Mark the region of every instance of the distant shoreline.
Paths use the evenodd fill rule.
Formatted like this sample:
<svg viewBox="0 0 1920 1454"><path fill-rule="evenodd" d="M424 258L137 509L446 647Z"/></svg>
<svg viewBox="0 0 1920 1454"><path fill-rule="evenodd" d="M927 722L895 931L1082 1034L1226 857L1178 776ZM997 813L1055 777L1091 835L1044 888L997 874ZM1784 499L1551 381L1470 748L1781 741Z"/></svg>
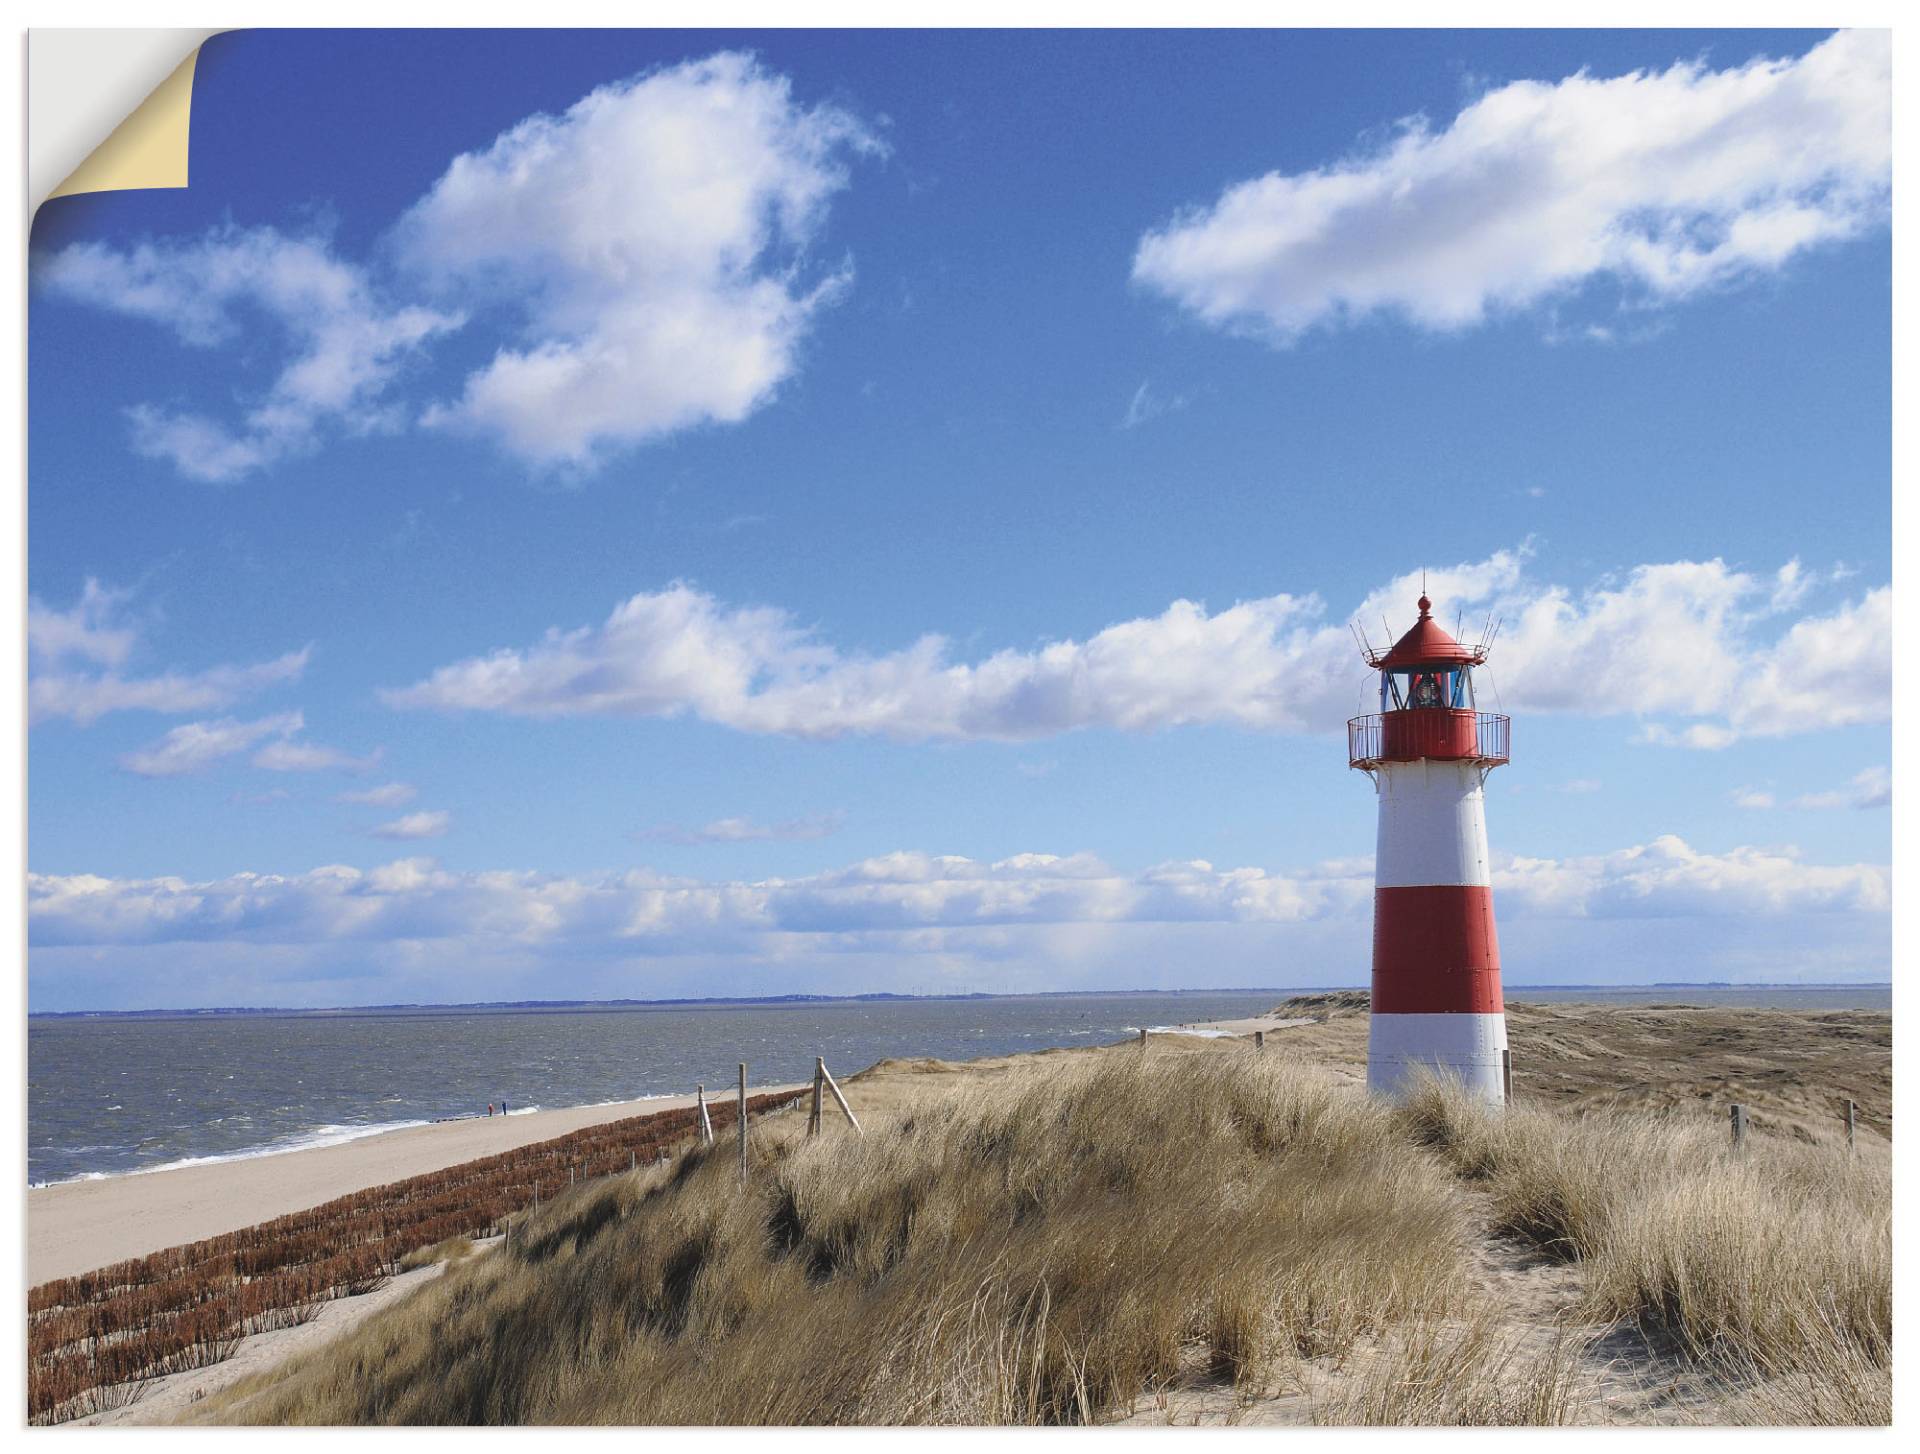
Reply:
<svg viewBox="0 0 1920 1454"><path fill-rule="evenodd" d="M879 992L851 995L794 994L774 996L582 1000L540 1000L433 1003L412 1002L329 1007L192 1007L95 1010L28 1011L28 1020L145 1019L463 1013L561 1013L734 1008L822 1007L835 1005L918 1003L1141 996L1303 995L1367 989L1365 984L1246 986L1164 989L1144 988L926 994ZM1546 992L1557 994L1585 991L1613 994L1673 990L1752 991L1891 990L1889 981L1788 982L1672 981L1624 983L1506 984L1506 995Z"/></svg>

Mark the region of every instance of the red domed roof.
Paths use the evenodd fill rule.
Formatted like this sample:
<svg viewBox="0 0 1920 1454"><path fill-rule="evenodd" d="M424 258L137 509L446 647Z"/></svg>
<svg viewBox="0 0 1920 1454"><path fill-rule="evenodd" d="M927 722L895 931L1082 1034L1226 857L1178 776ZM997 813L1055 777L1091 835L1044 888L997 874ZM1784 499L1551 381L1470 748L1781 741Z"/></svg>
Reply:
<svg viewBox="0 0 1920 1454"><path fill-rule="evenodd" d="M1419 616L1414 626L1401 637L1385 655L1372 658L1371 664L1381 669L1433 665L1476 665L1484 660L1484 653L1459 642L1430 616L1431 601L1423 594L1418 600Z"/></svg>

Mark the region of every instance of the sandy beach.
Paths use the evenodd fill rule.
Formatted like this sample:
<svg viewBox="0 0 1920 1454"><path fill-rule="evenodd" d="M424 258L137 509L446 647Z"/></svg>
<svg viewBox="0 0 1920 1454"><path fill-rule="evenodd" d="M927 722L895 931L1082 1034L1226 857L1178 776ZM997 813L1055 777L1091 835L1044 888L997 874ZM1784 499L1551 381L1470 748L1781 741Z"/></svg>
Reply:
<svg viewBox="0 0 1920 1454"><path fill-rule="evenodd" d="M30 1286L254 1224L320 1204L358 1190L445 1168L611 1121L694 1104L690 1094L454 1121L397 1130L331 1146L29 1189L27 1205L28 1282ZM771 1086L750 1088L751 1096L788 1088Z"/></svg>
<svg viewBox="0 0 1920 1454"><path fill-rule="evenodd" d="M1288 1017L1275 1014L1235 1019L1189 1022L1163 1030L1158 1033L1183 1033L1207 1036L1232 1037L1250 1037L1256 1032L1269 1033L1314 1023L1312 1017Z"/></svg>

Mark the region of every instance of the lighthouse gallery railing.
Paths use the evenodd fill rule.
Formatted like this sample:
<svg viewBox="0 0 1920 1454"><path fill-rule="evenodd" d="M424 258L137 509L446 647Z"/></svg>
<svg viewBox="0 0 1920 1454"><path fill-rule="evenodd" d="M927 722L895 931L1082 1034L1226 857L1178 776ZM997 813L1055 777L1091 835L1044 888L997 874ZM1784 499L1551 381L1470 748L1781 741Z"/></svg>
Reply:
<svg viewBox="0 0 1920 1454"><path fill-rule="evenodd" d="M1365 769L1384 761L1426 758L1475 761L1494 766L1509 761L1510 719L1507 715L1445 709L1415 708L1384 714L1368 714L1348 720L1350 766Z"/></svg>

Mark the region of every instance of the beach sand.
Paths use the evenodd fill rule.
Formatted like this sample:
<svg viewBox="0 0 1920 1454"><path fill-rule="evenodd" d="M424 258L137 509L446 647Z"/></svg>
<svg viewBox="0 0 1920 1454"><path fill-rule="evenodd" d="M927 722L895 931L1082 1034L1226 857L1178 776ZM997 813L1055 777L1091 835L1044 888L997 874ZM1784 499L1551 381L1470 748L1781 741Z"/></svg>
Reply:
<svg viewBox="0 0 1920 1454"><path fill-rule="evenodd" d="M695 1104L693 1096L667 1096L628 1102L465 1119L402 1129L330 1146L29 1189L27 1201L28 1285L33 1286L306 1209L362 1189L449 1167L612 1121ZM790 1088L756 1087L751 1096Z"/></svg>
<svg viewBox="0 0 1920 1454"><path fill-rule="evenodd" d="M1312 1017L1289 1017L1277 1013L1240 1019L1192 1022L1184 1022L1159 1033L1186 1033L1207 1036L1234 1037L1251 1037L1255 1032L1272 1033L1287 1029L1317 1023Z"/></svg>

